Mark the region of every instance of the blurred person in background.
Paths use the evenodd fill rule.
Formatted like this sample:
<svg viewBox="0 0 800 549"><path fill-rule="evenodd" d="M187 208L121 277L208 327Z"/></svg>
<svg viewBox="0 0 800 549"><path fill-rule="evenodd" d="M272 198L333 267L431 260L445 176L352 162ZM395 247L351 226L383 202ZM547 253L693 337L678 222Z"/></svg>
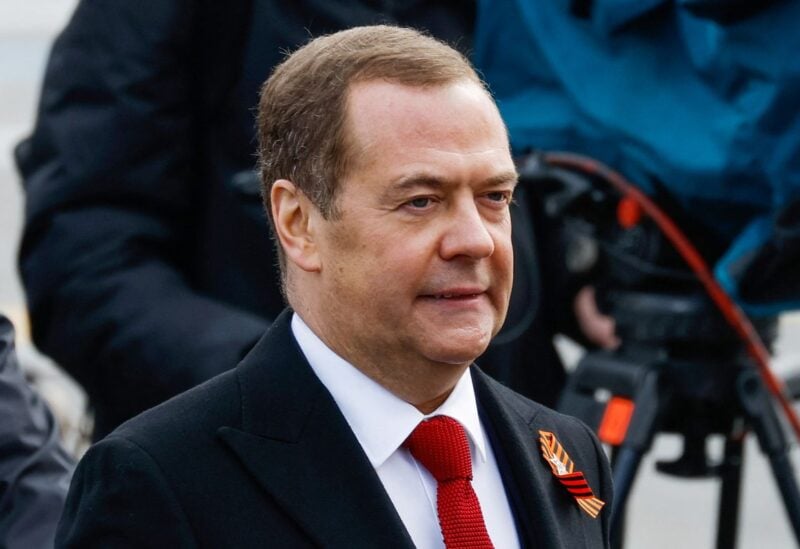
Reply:
<svg viewBox="0 0 800 549"><path fill-rule="evenodd" d="M306 0L289 3L260 0L226 3L171 0L153 3L81 2L51 52L33 135L17 147L16 158L27 191L26 220L19 261L36 345L60 364L86 388L95 414L95 438L100 438L124 420L235 365L283 307L273 246L267 235L258 182L254 172L254 110L260 85L283 54L314 36L352 26L385 22L420 28L468 53L476 14L472 0L424 0L397 2ZM486 371L532 399L553 405L566 377L551 340L557 328L576 331L567 306L573 292L555 267L559 244L553 240L547 253L537 249L540 218L532 214L522 191L514 211L515 285L508 322L480 363ZM537 254L552 257L545 272L539 272Z"/></svg>
<svg viewBox="0 0 800 549"><path fill-rule="evenodd" d="M21 372L14 348L14 329L10 322L0 314L0 547L11 549L34 549L52 547L56 525L62 511L74 465L73 459L60 445L58 427L46 404L30 387Z"/></svg>

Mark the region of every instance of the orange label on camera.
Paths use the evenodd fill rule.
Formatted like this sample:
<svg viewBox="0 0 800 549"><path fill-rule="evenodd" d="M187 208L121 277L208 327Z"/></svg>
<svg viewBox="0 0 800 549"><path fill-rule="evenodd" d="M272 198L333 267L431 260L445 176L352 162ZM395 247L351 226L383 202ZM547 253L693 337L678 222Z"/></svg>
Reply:
<svg viewBox="0 0 800 549"><path fill-rule="evenodd" d="M643 214L642 208L639 203L629 196L624 196L619 202L617 208L617 218L620 225L625 229L629 229L639 224L642 218Z"/></svg>
<svg viewBox="0 0 800 549"><path fill-rule="evenodd" d="M616 446L620 445L624 441L627 431L635 406L632 400L621 397L613 397L608 401L598 432L598 436L602 442Z"/></svg>

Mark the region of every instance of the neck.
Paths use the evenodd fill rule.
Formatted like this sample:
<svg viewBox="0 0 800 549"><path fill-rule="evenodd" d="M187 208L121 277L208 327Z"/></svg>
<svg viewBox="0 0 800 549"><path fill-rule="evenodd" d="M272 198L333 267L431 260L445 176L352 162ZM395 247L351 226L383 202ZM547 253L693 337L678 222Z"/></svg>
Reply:
<svg viewBox="0 0 800 549"><path fill-rule="evenodd" d="M452 391L452 387L447 393L433 399L429 401L417 404L412 404L422 413L426 415L431 413L440 407L449 396Z"/></svg>
<svg viewBox="0 0 800 549"><path fill-rule="evenodd" d="M420 356L398 355L394 356L388 353L375 354L361 351L356 341L358 335L352 334L348 337L331 337L327 330L317 322L314 316L295 310L319 339L330 349L368 377L402 400L406 401L424 414L432 413L447 399L470 363L462 363L456 364L433 361Z"/></svg>
<svg viewBox="0 0 800 549"><path fill-rule="evenodd" d="M367 356L359 356L358 353L343 354L342 350L331 347L334 351L367 376L399 398L411 404L424 414L429 414L438 408L450 395L469 364L450 364L423 360L414 360L408 357L402 357L398 360L392 360L385 356L378 362Z"/></svg>

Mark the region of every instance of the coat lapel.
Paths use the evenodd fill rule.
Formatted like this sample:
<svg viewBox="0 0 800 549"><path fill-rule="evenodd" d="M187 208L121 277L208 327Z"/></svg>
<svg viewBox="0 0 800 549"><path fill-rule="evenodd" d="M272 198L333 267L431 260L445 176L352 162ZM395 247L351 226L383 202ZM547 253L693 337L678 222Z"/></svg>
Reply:
<svg viewBox="0 0 800 549"><path fill-rule="evenodd" d="M221 427L219 436L256 480L317 544L329 547L413 547L412 542L374 470L332 398L310 368L291 334L289 312L284 312L261 341L237 368L241 392L242 415L241 425Z"/></svg>
<svg viewBox="0 0 800 549"><path fill-rule="evenodd" d="M474 367L473 377L476 394L488 434L498 458L498 462L507 492L514 508L523 547L549 548L554 547L585 547L580 523L572 522L581 520L578 509L553 478L550 469L541 458L538 429L547 427L537 424L537 412L531 413L529 407L514 407L507 395L500 394L503 389ZM512 398L522 399L515 393Z"/></svg>

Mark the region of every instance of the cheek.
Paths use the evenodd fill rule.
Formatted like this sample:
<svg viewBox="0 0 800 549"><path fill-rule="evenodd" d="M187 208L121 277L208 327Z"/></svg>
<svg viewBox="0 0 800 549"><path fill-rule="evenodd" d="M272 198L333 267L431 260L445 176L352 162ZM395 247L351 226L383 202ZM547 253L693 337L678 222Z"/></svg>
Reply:
<svg viewBox="0 0 800 549"><path fill-rule="evenodd" d="M420 248L412 245L408 242L399 242L394 239L389 239L382 245L366 251L368 255L364 258L371 276L367 281L382 287L377 288L378 293L383 293L391 288L399 293L404 289L417 283L425 272L424 251Z"/></svg>
<svg viewBox="0 0 800 549"><path fill-rule="evenodd" d="M421 252L406 238L373 231L369 233L362 233L361 238L351 240L344 246L340 246L329 255L329 260L335 265L336 275L336 283L338 290L350 296L349 300L361 303L373 303L390 301L393 295L404 295L403 289L411 284L418 276Z"/></svg>
<svg viewBox="0 0 800 549"><path fill-rule="evenodd" d="M513 277L513 266L514 262L513 253L513 248L510 228L501 227L497 232L494 239L495 243L495 250L494 255L498 268L508 272L508 276Z"/></svg>

